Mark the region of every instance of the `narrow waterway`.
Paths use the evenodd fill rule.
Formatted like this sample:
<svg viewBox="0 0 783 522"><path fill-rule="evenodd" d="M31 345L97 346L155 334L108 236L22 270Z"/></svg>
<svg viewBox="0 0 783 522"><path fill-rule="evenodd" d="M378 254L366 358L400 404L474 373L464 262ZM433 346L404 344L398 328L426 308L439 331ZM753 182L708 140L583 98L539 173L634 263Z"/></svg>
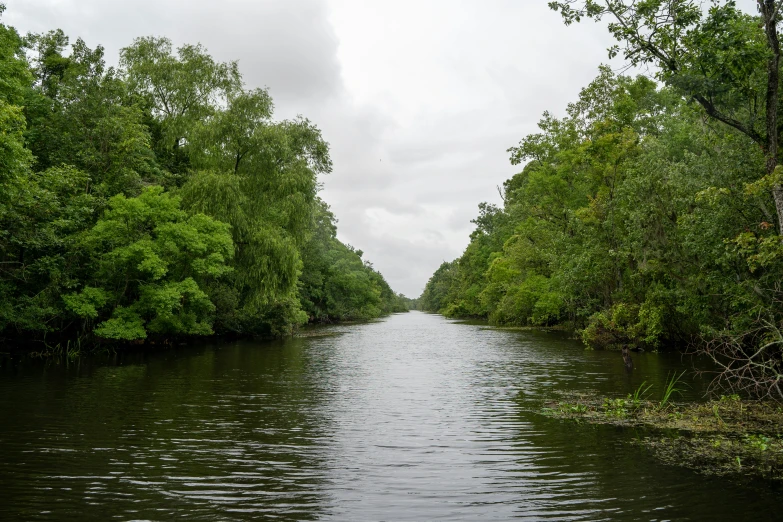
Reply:
<svg viewBox="0 0 783 522"><path fill-rule="evenodd" d="M768 486L700 476L687 470L656 463L642 448L628 443L636 432L552 420L531 411L534 405L559 390L596 390L608 394L626 394L645 380L660 391L669 372L683 365L678 356L638 354L633 374L624 373L621 357L615 353L585 351L579 343L554 334L491 329L413 311L370 324L336 327L328 335L273 343L232 343L94 357L59 363L5 356L0 361L0 520L250 520L254 519L363 521L378 520L774 520L781 508L781 493ZM704 384L693 381L689 394L698 397Z"/></svg>

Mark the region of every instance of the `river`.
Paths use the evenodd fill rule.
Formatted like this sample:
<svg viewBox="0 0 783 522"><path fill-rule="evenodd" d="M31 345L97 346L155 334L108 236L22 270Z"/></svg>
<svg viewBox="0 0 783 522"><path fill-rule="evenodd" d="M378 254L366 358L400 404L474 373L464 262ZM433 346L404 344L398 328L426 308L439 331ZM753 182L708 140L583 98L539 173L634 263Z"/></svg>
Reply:
<svg viewBox="0 0 783 522"><path fill-rule="evenodd" d="M0 355L0 520L343 520L774 520L781 508L781 493L771 486L706 477L684 469L660 464L629 440L644 433L550 419L534 412L536 405L559 390L595 390L607 394L625 394L646 380L660 393L668 374L683 364L677 355L635 354L635 370L628 374L618 353L584 350L581 344L557 334L495 329L414 311L367 324L331 327L316 336L277 342L239 342L121 353L59 361ZM692 381L688 394L698 398L705 383Z"/></svg>

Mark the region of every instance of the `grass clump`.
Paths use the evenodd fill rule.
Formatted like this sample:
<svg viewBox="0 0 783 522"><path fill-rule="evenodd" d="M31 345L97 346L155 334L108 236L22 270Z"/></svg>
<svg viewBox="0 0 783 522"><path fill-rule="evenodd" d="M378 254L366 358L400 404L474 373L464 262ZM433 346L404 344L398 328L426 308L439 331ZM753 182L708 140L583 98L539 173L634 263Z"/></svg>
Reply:
<svg viewBox="0 0 783 522"><path fill-rule="evenodd" d="M678 375L674 374L669 378L667 378L667 382L662 399L658 405L658 409L661 410L665 408L670 404L672 399L674 395L682 392L681 388L677 388L678 383L682 378L685 373L684 371Z"/></svg>

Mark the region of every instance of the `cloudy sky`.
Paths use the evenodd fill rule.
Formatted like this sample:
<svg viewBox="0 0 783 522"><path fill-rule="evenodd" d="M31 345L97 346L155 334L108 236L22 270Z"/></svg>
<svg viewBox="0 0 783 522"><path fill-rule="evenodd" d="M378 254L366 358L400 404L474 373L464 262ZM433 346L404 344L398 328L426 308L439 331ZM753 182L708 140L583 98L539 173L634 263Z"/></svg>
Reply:
<svg viewBox="0 0 783 522"><path fill-rule="evenodd" d="M109 61L116 61L119 49L141 35L166 35L177 44L202 42L218 60L237 60L248 87L268 87L275 101L278 119L302 114L318 124L331 146L334 172L323 178L323 196L338 217L339 238L363 250L396 291L418 297L431 273L445 260L452 260L464 251L480 201L500 202L496 187L518 170L509 164L506 149L534 130L543 110L559 113L595 75L611 42L604 26L589 22L566 28L542 0L222 0L4 0L8 8L3 21L24 33L61 28L74 40L80 36L91 46L104 45Z"/></svg>

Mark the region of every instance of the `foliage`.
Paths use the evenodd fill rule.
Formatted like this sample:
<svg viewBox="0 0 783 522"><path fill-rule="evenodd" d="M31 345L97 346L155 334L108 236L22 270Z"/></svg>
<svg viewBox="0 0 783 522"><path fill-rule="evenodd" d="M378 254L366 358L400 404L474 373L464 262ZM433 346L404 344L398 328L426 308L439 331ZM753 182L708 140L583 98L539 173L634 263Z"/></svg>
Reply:
<svg viewBox="0 0 783 522"><path fill-rule="evenodd" d="M102 46L91 48L81 38L72 44L62 30L23 36L0 22L0 335L6 338L43 340L59 336L66 347L72 338L136 342L151 337L164 338L218 333L285 335L306 321L365 319L408 308L407 299L393 293L381 275L357 252L337 241L333 217L318 197L318 177L331 171L329 147L318 128L304 117L279 122L273 119L273 102L267 91L245 88L236 62L218 62L200 45L184 45L174 50L170 39L155 37L139 38L121 51L119 68L107 67Z"/></svg>
<svg viewBox="0 0 783 522"><path fill-rule="evenodd" d="M623 55L630 65L655 64L658 78L701 106L706 116L727 126L750 139L764 152L766 177L773 177L778 163L780 144L780 78L781 56L779 29L782 3L778 0L756 0L758 16L747 15L738 9L734 0L714 0L707 11L697 0L650 0L642 2L619 0L566 0L549 2L549 7L561 13L566 24L579 21L583 16L600 20L609 18L608 30L619 43L608 50L611 57L617 55L622 47ZM778 232L783 234L783 185L779 180L770 185L768 193L774 200Z"/></svg>
<svg viewBox="0 0 783 522"><path fill-rule="evenodd" d="M59 167L31 173L3 185L3 192L10 197L0 220L0 250L2 257L0 276L0 328L43 332L60 329L63 310L60 295L78 282L80 269L76 256L78 252L78 234L92 225L99 203L97 199L83 190L90 180L87 174L72 167Z"/></svg>
<svg viewBox="0 0 783 522"><path fill-rule="evenodd" d="M93 331L101 338L131 340L147 338L148 333L167 334L207 335L212 333L211 325L214 306L199 284L225 276L232 269L226 264L233 256L234 250L228 225L201 214L189 215L180 208L180 199L164 192L163 187L148 187L136 198L127 198L120 194L111 198L108 209L91 230L83 235L81 240L91 276L80 291L63 296L67 310L89 323L103 317Z"/></svg>
<svg viewBox="0 0 783 522"><path fill-rule="evenodd" d="M670 405L674 395L682 392L681 388L677 388L678 383L680 382L685 373L684 371L678 375L675 373L668 378L667 381L662 398L658 405L658 409L663 409Z"/></svg>
<svg viewBox="0 0 783 522"><path fill-rule="evenodd" d="M35 89L29 94L27 143L36 158L36 170L70 164L90 174L89 192L107 199L114 194L138 195L143 184L162 181L163 174L151 149L151 136L144 122L143 108L128 93L127 86L113 67L106 68L102 46L91 50L81 38L71 48L70 57L63 57L69 40L60 30L43 35L32 35L27 37L28 45L33 45L34 57Z"/></svg>
<svg viewBox="0 0 783 522"><path fill-rule="evenodd" d="M213 115L220 104L231 93L241 88L242 83L237 62L220 63L215 61L201 45L184 45L173 52L171 40L164 37L142 37L135 40L132 45L122 49L120 55L120 65L125 68L128 88L142 99L149 112L149 124L156 139L154 146L158 159L171 172L173 183L184 182L190 164L188 150L188 138L192 129L205 119Z"/></svg>
<svg viewBox="0 0 783 522"><path fill-rule="evenodd" d="M325 203L319 201L319 208L316 217L316 231L303 249L304 268L299 281L299 291L303 307L311 322L327 322L347 320L364 320L374 318L381 314L407 311L408 307L405 298L393 292L380 273L374 270L371 264L361 259L362 253L340 242L336 237L335 219Z"/></svg>
<svg viewBox="0 0 783 522"><path fill-rule="evenodd" d="M634 391L631 395L629 392L627 399L631 401L631 405L634 409L638 409L646 399L649 392L653 385L652 384L648 384L644 380Z"/></svg>
<svg viewBox="0 0 783 522"><path fill-rule="evenodd" d="M775 377L783 370L776 334L783 320L777 289L783 277L783 250L777 229L777 192L783 170L771 167L763 106L746 100L766 94L768 56L762 22L737 10L732 3L718 3L705 14L691 2L586 2L580 11L574 2L556 3L568 23L585 16L610 16L632 25L612 24L609 29L625 44L629 62L658 64L658 79L621 77L605 66L560 118L545 112L536 132L509 149L511 164L523 165L521 171L503 184L503 208L482 203L470 244L459 259L442 265L433 275L420 299L424 309L456 316L486 317L493 324L524 325L565 325L581 331L584 342L597 348L630 345L651 349L695 346L708 351L727 372L718 382L730 388L738 382L740 368L749 379L737 388L759 395L777 394ZM667 68L661 49L678 61ZM720 30L728 33L731 44L719 41Z"/></svg>
<svg viewBox="0 0 783 522"><path fill-rule="evenodd" d="M724 397L719 401L693 402L685 404L669 404L662 409L657 402L641 399L637 403L629 393L628 399L578 396L578 402L551 401L540 411L546 416L563 419L571 419L584 423L653 428L651 436L636 440L636 443L650 447L657 457L668 463L688 467L707 474L765 477L780 480L783 476L783 443L779 431L783 416L780 406L768 401L741 401L738 397L728 400Z"/></svg>

